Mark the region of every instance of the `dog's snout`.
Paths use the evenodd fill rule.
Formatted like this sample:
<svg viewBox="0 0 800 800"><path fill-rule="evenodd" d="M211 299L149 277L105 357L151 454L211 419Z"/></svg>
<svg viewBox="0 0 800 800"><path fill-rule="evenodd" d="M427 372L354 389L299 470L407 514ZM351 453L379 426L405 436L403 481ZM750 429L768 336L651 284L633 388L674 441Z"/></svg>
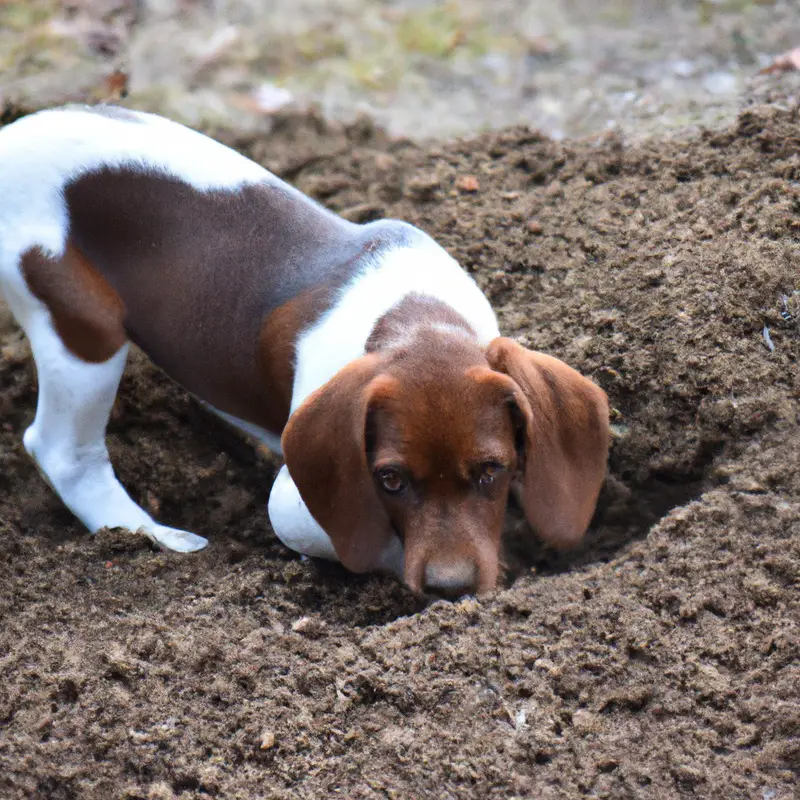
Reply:
<svg viewBox="0 0 800 800"><path fill-rule="evenodd" d="M477 587L478 575L477 565L472 560L465 560L451 563L444 563L430 562L425 566L424 575L424 587L426 591L455 596L465 594L474 593Z"/></svg>

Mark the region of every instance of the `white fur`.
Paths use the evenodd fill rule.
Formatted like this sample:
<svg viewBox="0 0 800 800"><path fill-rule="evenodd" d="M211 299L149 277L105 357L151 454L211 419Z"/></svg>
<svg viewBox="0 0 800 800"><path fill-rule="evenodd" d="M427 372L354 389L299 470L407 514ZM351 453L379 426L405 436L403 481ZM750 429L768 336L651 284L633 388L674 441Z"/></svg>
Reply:
<svg viewBox="0 0 800 800"><path fill-rule="evenodd" d="M39 377L39 393L36 416L23 438L24 445L47 481L67 506L93 534L103 527L124 527L130 530L140 530L157 543L169 549L185 552L201 549L208 543L205 539L188 532L160 525L133 502L114 475L105 444L105 430L126 359L128 346L124 345L112 358L101 364L89 364L78 359L67 350L53 327L49 311L28 290L23 281L12 274L2 276L0 283L12 311L23 326L30 341Z"/></svg>
<svg viewBox="0 0 800 800"><path fill-rule="evenodd" d="M339 560L330 538L309 512L285 464L277 475L270 494L268 509L270 521L276 534L286 546L295 551L310 556L335 561ZM381 571L390 572L402 578L404 568L404 550L400 537L394 536L390 544L384 552L376 568Z"/></svg>
<svg viewBox="0 0 800 800"><path fill-rule="evenodd" d="M294 482L290 476L285 464L278 472L271 490L268 505L268 512L271 524L278 538L289 548L309 556L339 561L330 539L308 510Z"/></svg>

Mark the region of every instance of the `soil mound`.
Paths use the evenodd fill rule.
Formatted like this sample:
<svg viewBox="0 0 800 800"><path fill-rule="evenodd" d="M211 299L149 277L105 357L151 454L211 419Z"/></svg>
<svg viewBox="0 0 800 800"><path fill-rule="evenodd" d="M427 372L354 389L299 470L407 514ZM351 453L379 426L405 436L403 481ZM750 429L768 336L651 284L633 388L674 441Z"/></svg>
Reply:
<svg viewBox="0 0 800 800"><path fill-rule="evenodd" d="M128 370L110 428L110 447L117 472L134 497L170 523L208 536L213 544L195 557L152 552L144 539L115 532L89 538L48 490L21 448L21 433L33 414L36 378L23 341L6 320L0 366L0 795L6 798L401 797L666 797L790 798L800 766L800 371L800 217L800 121L796 112L757 108L742 115L734 128L681 141L650 141L631 146L613 136L559 144L523 128L444 145L391 141L365 121L343 128L312 116L283 118L267 140L225 139L353 220L398 216L431 232L474 274L499 311L504 332L566 361L601 384L612 399L615 437L608 480L591 535L578 552L558 557L528 540L517 512L510 511L507 584L488 599L423 605L390 579L352 577L339 568L300 560L281 546L269 529L265 507L276 464L209 416L140 356Z"/></svg>

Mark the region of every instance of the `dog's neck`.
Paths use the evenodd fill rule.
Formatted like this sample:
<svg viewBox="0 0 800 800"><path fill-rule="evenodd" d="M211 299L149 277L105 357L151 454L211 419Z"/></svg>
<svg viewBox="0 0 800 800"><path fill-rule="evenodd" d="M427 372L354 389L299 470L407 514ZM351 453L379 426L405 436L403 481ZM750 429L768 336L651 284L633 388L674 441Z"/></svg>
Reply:
<svg viewBox="0 0 800 800"><path fill-rule="evenodd" d="M411 230L403 223L390 223L409 234L405 245L385 248L372 254L365 266L348 285L337 294L329 310L299 336L295 350L295 370L291 409L292 413L315 391L351 362L367 353L388 350L393 343L395 353L402 341L419 343L423 330L427 341L458 339L483 348L499 335L496 317L487 300L475 283L447 253L422 232Z"/></svg>

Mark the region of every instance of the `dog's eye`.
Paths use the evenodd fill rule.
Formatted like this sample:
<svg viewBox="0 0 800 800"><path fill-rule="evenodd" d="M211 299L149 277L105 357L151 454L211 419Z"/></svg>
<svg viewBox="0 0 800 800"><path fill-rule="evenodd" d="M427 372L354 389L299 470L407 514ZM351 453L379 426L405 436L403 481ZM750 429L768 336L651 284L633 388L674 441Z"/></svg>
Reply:
<svg viewBox="0 0 800 800"><path fill-rule="evenodd" d="M483 489L491 487L498 476L503 472L503 466L495 462L487 462L480 466L478 477L478 485Z"/></svg>
<svg viewBox="0 0 800 800"><path fill-rule="evenodd" d="M398 469L390 467L387 467L377 470L377 476L383 490L390 494L398 494L406 488L407 482L406 478Z"/></svg>

